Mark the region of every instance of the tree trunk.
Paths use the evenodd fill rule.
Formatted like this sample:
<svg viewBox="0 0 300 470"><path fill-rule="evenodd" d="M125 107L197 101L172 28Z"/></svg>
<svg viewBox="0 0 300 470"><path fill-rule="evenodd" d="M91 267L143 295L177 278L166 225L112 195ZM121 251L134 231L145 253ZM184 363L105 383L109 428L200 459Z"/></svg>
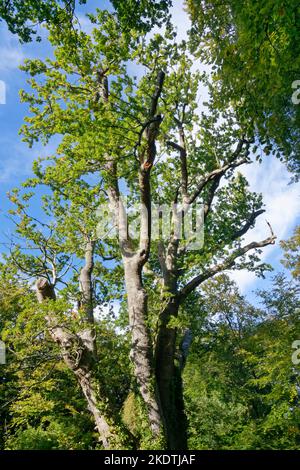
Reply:
<svg viewBox="0 0 300 470"><path fill-rule="evenodd" d="M150 179L151 169L154 163L156 155L156 141L163 117L157 113L158 103L162 90L165 77L165 73L160 69L157 78L156 86L152 98L146 124L142 131L141 137L145 145L139 145L138 154L140 164L139 173L140 203L141 201L140 234L139 250L134 251L128 236L126 211L121 200L118 182L117 163L113 158L108 157L105 166L107 173L107 186L109 198L114 214L119 237L119 243L124 263L125 279L128 303L129 323L131 330L132 343L131 354L135 369L135 376L140 388L140 392L148 410L148 415L151 429L154 437L160 437L163 430L163 423L156 391L156 382L154 370L152 366L153 358L150 335L147 325L147 295L142 283L142 269L149 257L151 241L151 194ZM106 81L106 94L102 96L104 102L108 103L108 85Z"/></svg>
<svg viewBox="0 0 300 470"><path fill-rule="evenodd" d="M166 305L160 313L158 333L155 346L155 370L160 399L166 430L168 449L187 449L187 425L184 410L184 405L181 372L180 363L176 364L176 347L177 329L169 327L170 318L174 317L177 318L180 304L180 300L177 294L178 275L177 266L177 262L179 238L175 235L179 233L180 221L177 211L173 211L174 232L166 248L161 241L158 246L158 255L163 277L161 297L162 304Z"/></svg>
<svg viewBox="0 0 300 470"><path fill-rule="evenodd" d="M184 406L181 371L179 365L175 364L176 354L176 340L177 332L176 328L169 328L168 325L171 316L177 317L179 306L178 301L174 296L160 315L160 326L156 344L155 357L157 383L159 391L161 405L166 426L167 442L169 450L187 449L187 425L184 410Z"/></svg>
<svg viewBox="0 0 300 470"><path fill-rule="evenodd" d="M152 366L153 358L150 335L147 325L147 294L142 284L141 271L138 260L138 255L134 255L132 259L124 259L125 278L128 302L129 320L132 341L131 352L131 358L133 361L135 369L135 376L139 385L141 394L147 407L149 420L153 436L158 437L163 431L163 424L161 416L160 408L156 393L155 374Z"/></svg>

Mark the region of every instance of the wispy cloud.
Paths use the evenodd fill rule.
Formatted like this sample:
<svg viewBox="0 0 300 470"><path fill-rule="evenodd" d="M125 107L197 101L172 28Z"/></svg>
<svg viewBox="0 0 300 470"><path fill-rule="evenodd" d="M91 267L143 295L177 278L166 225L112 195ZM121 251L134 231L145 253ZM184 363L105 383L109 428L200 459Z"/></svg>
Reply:
<svg viewBox="0 0 300 470"><path fill-rule="evenodd" d="M50 144L46 146L36 145L33 149L29 149L26 144L21 142L20 140L6 137L0 137L0 183L8 183L15 184L17 180L24 179L32 174L32 164L34 160L41 156L48 156L55 152L55 144Z"/></svg>
<svg viewBox="0 0 300 470"><path fill-rule="evenodd" d="M0 72L5 72L17 69L24 59L24 55L22 47L18 41L17 37L13 36L2 22L0 29Z"/></svg>
<svg viewBox="0 0 300 470"><path fill-rule="evenodd" d="M296 184L290 184L291 175L286 169L284 165L277 159L265 156L263 164L259 165L255 164L244 168L242 171L249 181L251 189L257 192L261 192L265 203L266 217L272 225L277 236L280 239L286 236L290 231L294 224L295 219L299 214L299 186ZM261 217L252 233L259 236L265 233L265 225Z"/></svg>
<svg viewBox="0 0 300 470"><path fill-rule="evenodd" d="M79 23L79 24L78 28L85 33L90 35L95 27L96 25L92 23L88 17L84 14L82 13L77 14L77 16Z"/></svg>
<svg viewBox="0 0 300 470"><path fill-rule="evenodd" d="M5 151L1 156L0 167L0 183L6 183L13 182L17 178L21 176L28 176L31 171L32 163L37 154L30 154L26 147L19 144L6 143L7 147L8 154L5 155ZM4 144L0 141L0 145Z"/></svg>
<svg viewBox="0 0 300 470"><path fill-rule="evenodd" d="M241 170L248 180L250 184L250 189L259 193L262 193L266 212L258 218L255 226L253 230L249 231L245 237L245 243L253 241L259 241L265 239L269 234L268 228L266 220L270 222L277 237L277 243L264 248L260 259L276 266L281 256L279 246L279 241L289 237L297 223L297 219L300 213L299 194L299 186L296 184L289 184L291 176L287 171L284 165L278 160L274 158L265 156L265 159L261 165L254 164ZM245 292L253 287L257 279L255 275L246 271L234 271L231 275L233 279L237 282L241 290Z"/></svg>

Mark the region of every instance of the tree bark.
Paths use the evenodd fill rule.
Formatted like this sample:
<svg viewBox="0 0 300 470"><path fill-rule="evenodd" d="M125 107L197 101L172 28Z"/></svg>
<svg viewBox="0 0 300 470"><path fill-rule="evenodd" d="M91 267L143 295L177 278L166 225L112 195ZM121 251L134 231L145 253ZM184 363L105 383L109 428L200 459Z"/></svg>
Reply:
<svg viewBox="0 0 300 470"><path fill-rule="evenodd" d="M128 236L126 212L120 196L117 173L117 163L108 156L105 167L107 174L107 189L110 202L115 218L119 239L119 244L124 266L129 318L129 323L131 331L131 358L134 364L134 371L136 380L139 386L141 395L147 408L150 427L154 438L161 437L163 430L163 421L156 389L156 379L153 364L153 357L150 333L147 326L147 295L142 282L142 270L149 257L151 240L151 194L150 179L151 169L154 163L156 155L156 141L163 117L157 113L158 103L161 94L165 76L164 71L159 71L146 122L142 126L139 142L137 147L140 165L138 177L139 181L141 210L139 249L134 249ZM108 97L103 97L104 102L108 102Z"/></svg>
<svg viewBox="0 0 300 470"><path fill-rule="evenodd" d="M176 264L178 252L179 241L174 235L168 244L165 252L162 241L159 245L159 259L163 275L163 280L162 303L167 303L160 314L159 321L159 326L155 349L155 369L160 401L165 423L168 448L172 450L183 449L187 449L187 425L184 410L184 405L181 372L180 364L175 364L176 354L176 349L177 329L169 326L170 319L173 317L177 318L180 304L180 300L177 294L177 282L178 274ZM167 297L164 295L167 291Z"/></svg>
<svg viewBox="0 0 300 470"><path fill-rule="evenodd" d="M159 404L156 392L155 376L152 364L153 358L150 336L147 324L147 294L142 284L141 271L137 254L131 259L124 259L125 279L128 303L129 321L131 332L131 358L134 364L135 372L135 376L139 386L141 394L147 407L150 425L153 435L157 437L163 432L163 426Z"/></svg>
<svg viewBox="0 0 300 470"><path fill-rule="evenodd" d="M166 308L161 312L159 332L157 339L155 353L156 375L161 405L165 422L168 448L171 450L183 450L187 448L187 425L184 410L183 390L182 385L181 369L179 364L175 364L176 354L176 347L177 329L168 326L170 319L178 316L179 303L175 296L169 302Z"/></svg>

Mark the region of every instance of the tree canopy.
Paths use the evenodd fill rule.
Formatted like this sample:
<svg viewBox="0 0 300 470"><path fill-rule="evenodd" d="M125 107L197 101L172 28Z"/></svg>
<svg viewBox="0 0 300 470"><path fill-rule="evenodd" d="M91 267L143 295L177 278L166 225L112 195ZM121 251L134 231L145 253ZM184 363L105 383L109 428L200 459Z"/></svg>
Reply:
<svg viewBox="0 0 300 470"><path fill-rule="evenodd" d="M31 149L36 143L52 143L52 153L34 160L32 176L9 193L15 232L0 269L1 336L7 347L8 361L3 368L0 405L4 424L1 429L1 446L6 449L144 449L295 448L299 445L298 374L292 361L291 343L297 340L299 321L294 309L299 300L299 288L281 274L274 278L272 290L259 292L263 307L251 306L228 276L228 271L245 269L262 277L272 267L260 259L263 250L277 241L270 222L265 222L265 235L259 239L250 234L258 218L266 212L262 195L252 190L242 170L262 160L257 144L262 135L251 114L242 114L240 107L218 99L216 88L191 54L189 41L180 41L168 12L169 2L131 2L114 2L116 10L99 9L89 16L92 31L86 32L70 21L47 21L52 57L27 59L21 67L28 77L28 87L20 92L21 101L29 106L20 135ZM298 257L298 235L282 243L287 267L297 279ZM206 86L211 96L203 109L199 109L199 92ZM151 30L154 24L162 26L158 33Z"/></svg>
<svg viewBox="0 0 300 470"><path fill-rule="evenodd" d="M4 0L0 0L0 18L6 22L8 27L11 32L18 35L21 41L26 42L30 42L35 36L39 41L41 36L36 36L37 32L37 27L43 23L50 24L54 24L58 25L67 22L72 22L76 3L76 0L42 0L38 1L34 0L25 2L22 0L14 0L8 1ZM78 0L78 4L84 4L87 0Z"/></svg>
<svg viewBox="0 0 300 470"><path fill-rule="evenodd" d="M195 53L211 66L215 89L214 98L218 104L226 108L229 103L236 109L240 120L251 127L257 128L264 153L274 152L280 158L287 160L290 170L299 173L299 137L300 119L299 102L296 95L299 88L299 79L300 71L299 54L300 40L298 27L300 15L299 2L270 0L265 2L255 1L240 2L235 0L221 2L189 0L188 5L193 22L191 33L191 40Z"/></svg>

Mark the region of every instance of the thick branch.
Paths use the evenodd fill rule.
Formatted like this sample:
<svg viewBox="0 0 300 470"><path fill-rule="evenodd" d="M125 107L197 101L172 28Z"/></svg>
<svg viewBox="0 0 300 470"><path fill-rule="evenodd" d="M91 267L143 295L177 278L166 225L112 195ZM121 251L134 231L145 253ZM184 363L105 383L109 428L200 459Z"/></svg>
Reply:
<svg viewBox="0 0 300 470"><path fill-rule="evenodd" d="M80 289L82 293L82 299L81 297L80 307L84 310L87 322L94 323L93 306L93 297L92 278L92 274L94 266L94 254L95 242L87 241L85 249L85 264L81 270L79 279L80 285Z"/></svg>
<svg viewBox="0 0 300 470"><path fill-rule="evenodd" d="M205 281L221 271L231 268L235 263L236 259L244 255L249 251L253 249L265 247L266 246L275 243L276 236L274 234L271 230L271 236L260 242L252 242L245 246L237 249L222 262L212 267L199 275L195 277L182 288L179 294L179 297L182 301L188 295L196 288Z"/></svg>
<svg viewBox="0 0 300 470"><path fill-rule="evenodd" d="M162 120L162 116L159 115L154 118L157 111L158 101L161 94L165 76L164 72L160 71L158 75L156 88L152 100L149 117L153 120L146 130L146 161L143 155L141 157L141 165L139 173L139 185L141 197L140 246L141 260L139 261L143 264L147 261L150 249L151 231L151 199L150 176L150 172L156 156L156 140Z"/></svg>
<svg viewBox="0 0 300 470"><path fill-rule="evenodd" d="M243 149L243 148L245 144L244 155L246 156L250 155L249 154L250 145L254 143L254 141L256 140L252 139L249 140L244 137L243 138L239 140L238 144L230 159L230 161L234 161L241 153Z"/></svg>
<svg viewBox="0 0 300 470"><path fill-rule="evenodd" d="M216 179L220 179L229 169L233 169L246 163L249 163L248 157L246 155L245 157L237 161L235 161L228 163L222 167L214 170L206 175L202 177L196 189L189 199L189 204L192 204L195 200L200 194L201 192L208 183L208 182L212 181Z"/></svg>
<svg viewBox="0 0 300 470"><path fill-rule="evenodd" d="M181 171L181 189L184 203L188 203L188 180L187 157L187 153L185 141L185 137L184 130L182 124L178 121L179 129L179 137L180 145L174 142L170 141L166 142L169 146L179 151L180 155Z"/></svg>
<svg viewBox="0 0 300 470"><path fill-rule="evenodd" d="M236 231L231 237L232 242L233 241L241 237L245 234L246 234L250 227L254 225L257 217L266 211L263 208L252 213L248 220L247 221L241 229Z"/></svg>
<svg viewBox="0 0 300 470"><path fill-rule="evenodd" d="M160 97L162 90L165 77L165 73L161 70L158 74L156 86L155 91L152 98L149 116L151 120L155 115L157 111L158 101Z"/></svg>
<svg viewBox="0 0 300 470"><path fill-rule="evenodd" d="M206 200L204 204L204 221L205 221L211 209L211 208L215 194L219 186L221 178L221 175L217 176L219 177L214 178L214 179L208 191L208 195Z"/></svg>
<svg viewBox="0 0 300 470"><path fill-rule="evenodd" d="M52 300L56 300L56 296L55 292L54 285L49 283L45 278L41 278L37 280L36 284L37 294L37 298L40 304L41 303L48 299Z"/></svg>

